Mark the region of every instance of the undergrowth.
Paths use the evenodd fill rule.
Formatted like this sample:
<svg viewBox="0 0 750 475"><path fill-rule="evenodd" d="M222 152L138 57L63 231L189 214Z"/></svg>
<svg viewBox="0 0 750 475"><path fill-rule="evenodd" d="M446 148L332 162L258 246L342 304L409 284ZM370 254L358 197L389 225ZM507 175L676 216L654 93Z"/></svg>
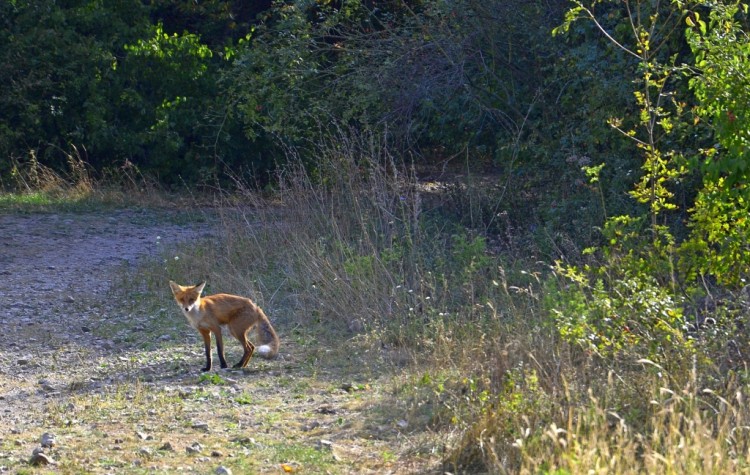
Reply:
<svg viewBox="0 0 750 475"><path fill-rule="evenodd" d="M250 294L264 307L284 309L277 317L302 329L322 329L344 345L366 347L375 356L370 365L385 370L401 366L410 376L400 382L396 394L409 409L410 427L442 434L445 444L444 469L461 473L584 473L687 472L717 473L748 470L747 382L744 369L735 367L736 377L727 379L711 359L694 351L704 343L648 315L678 308L644 287L619 297L618 310L641 322L633 329L642 345L613 325L599 335L629 351L593 340L591 344L574 340L563 331L593 330L567 318L577 312L608 313L605 288L598 295L581 286L579 303L569 299L576 288L559 269L541 268L519 257L491 253L485 235L445 219L436 206L428 213L422 205L423 191L411 167L392 156L385 145L373 137L340 131L318 144L316 169L310 172L290 151L290 165L279 174L278 188L268 197L241 182L222 210L222 240L195 249L184 259L169 262L170 272L194 282L208 279L215 290Z"/></svg>
<svg viewBox="0 0 750 475"><path fill-rule="evenodd" d="M65 166L57 170L43 164L36 158L36 152L32 149L24 159L11 158L10 173L5 181L0 180L0 210L19 212L58 211L88 211L128 206L137 206L164 207L173 198L153 180L142 174L136 166L127 161L122 166L97 173L87 164L85 152L73 147L65 153L66 161Z"/></svg>
<svg viewBox="0 0 750 475"><path fill-rule="evenodd" d="M326 370L336 371L335 358L345 359L346 352L364 355L369 367L359 371L394 372L393 394L408 416L402 427L412 434L430 434L443 440L443 470L456 473L750 473L750 417L746 400L749 382L742 354L744 306L728 313L716 328L687 324L688 303L668 298L653 281L616 269L588 281L574 264L543 267L520 256L491 252L486 235L446 218L433 203L428 212L423 205L425 192L410 165L395 158L378 138L339 130L317 144L318 161L313 171L289 150L289 165L280 171L276 189L262 193L239 179L217 208L219 232L215 238L186 245L137 277L144 293L169 302L167 279L186 284L208 281L207 293L228 292L250 296L266 309L288 345L304 341L311 367L318 367L330 347Z"/></svg>

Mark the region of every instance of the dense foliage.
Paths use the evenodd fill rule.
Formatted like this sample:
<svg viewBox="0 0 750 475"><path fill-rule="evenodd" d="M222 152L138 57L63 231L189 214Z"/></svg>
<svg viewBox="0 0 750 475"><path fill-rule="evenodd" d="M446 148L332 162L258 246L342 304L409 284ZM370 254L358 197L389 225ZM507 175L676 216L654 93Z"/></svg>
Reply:
<svg viewBox="0 0 750 475"><path fill-rule="evenodd" d="M399 159L429 165L461 164L462 172L491 169L497 186L477 193L467 217L460 202L453 210L459 223L491 235L528 234L544 257L580 260L579 248L604 242L607 246L591 253L605 268L631 269L603 287L668 285L676 301L702 293L692 284L702 278L740 288L747 278L748 244L747 78L748 44L744 2L665 2L462 0L455 2L282 1L272 2L126 2L18 0L0 4L0 118L0 177L6 180L29 162L61 167L73 150L98 171L132 165L165 183L204 182L245 175L262 184L270 178L266 173L287 158L289 147L315 168L316 142L334 128L342 127L381 135ZM604 222L603 234L592 231Z"/></svg>
<svg viewBox="0 0 750 475"><path fill-rule="evenodd" d="M334 122L385 131L401 149L434 160L465 151L495 163L509 173L537 181L536 167L558 173L560 158L578 151L557 152L549 145L556 139L567 141L569 150L587 142L584 125L592 111L578 111L583 76L599 75L586 66L599 54L589 50L566 61L568 47L553 41L548 33L561 20L565 2L464 1L458 2L251 2L145 2L46 1L2 3L3 95L0 155L22 162L32 154L53 166L74 146L87 151L87 160L98 169L121 166L126 160L170 183L180 177L195 182L201 174L223 174L226 165L235 171L263 170L282 159L279 143L302 145L315 138L321 125ZM563 122L560 107L572 113ZM1 171L7 177L8 160Z"/></svg>
<svg viewBox="0 0 750 475"><path fill-rule="evenodd" d="M423 289L423 302L408 294L401 306L411 312L442 296L474 319L499 286L491 256L531 267L542 261L546 270L535 275L543 322L533 331L546 331L604 365L650 364L674 375L691 375L691 385L746 371L747 325L750 308L750 44L747 2L728 0L541 0L373 1L369 0L179 1L14 0L0 3L0 184L4 185L31 163L60 168L73 152L99 172L133 166L165 183L269 183L281 190L290 183L270 172L294 157L294 174L306 186L296 209L310 196L337 200L337 211L319 212L326 230L331 216L352 235L310 239L321 246L321 258L338 257L348 283L366 282L350 293L364 299L398 281ZM482 398L478 420L501 427L506 392L526 390L530 399L542 393L538 383L503 387L494 406ZM439 205L424 205L416 176L448 171L464 177L441 190ZM419 320L406 313L404 324L444 325L445 310ZM516 368L505 376L535 382L534 372ZM356 305L338 298L325 306ZM341 281L332 265L330 282Z"/></svg>

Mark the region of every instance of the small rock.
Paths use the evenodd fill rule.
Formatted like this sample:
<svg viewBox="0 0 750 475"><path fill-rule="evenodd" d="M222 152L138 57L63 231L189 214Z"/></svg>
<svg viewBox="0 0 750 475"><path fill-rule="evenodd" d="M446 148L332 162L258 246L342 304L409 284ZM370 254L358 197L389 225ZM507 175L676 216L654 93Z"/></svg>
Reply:
<svg viewBox="0 0 750 475"><path fill-rule="evenodd" d="M65 297L64 300L65 303L74 303L75 301L75 299L71 296L69 295Z"/></svg>
<svg viewBox="0 0 750 475"><path fill-rule="evenodd" d="M323 439L321 439L318 444L318 446L319 450L332 451L333 449L333 442L329 440Z"/></svg>
<svg viewBox="0 0 750 475"><path fill-rule="evenodd" d="M202 445L200 443L196 442L190 446L186 447L186 452L189 454L195 454L200 453L203 449Z"/></svg>
<svg viewBox="0 0 750 475"><path fill-rule="evenodd" d="M141 432L136 432L136 435L142 440L148 441L149 440L153 440L153 436L152 435Z"/></svg>
<svg viewBox="0 0 750 475"><path fill-rule="evenodd" d="M396 424L399 428L404 429L405 429L408 427L408 423L407 421L402 419L402 420L397 421Z"/></svg>
<svg viewBox="0 0 750 475"><path fill-rule="evenodd" d="M56 438L54 434L50 433L45 433L41 436L40 441L40 443L42 447L47 448L51 448L55 446L56 444Z"/></svg>
<svg viewBox="0 0 750 475"><path fill-rule="evenodd" d="M198 430L202 430L208 432L209 428L208 424L204 422L197 422L190 426L194 429Z"/></svg>
<svg viewBox="0 0 750 475"><path fill-rule="evenodd" d="M312 421L311 423L307 424L302 427L302 431L307 432L319 427L320 423L317 421Z"/></svg>
<svg viewBox="0 0 750 475"><path fill-rule="evenodd" d="M33 454L29 462L31 465L38 466L55 465L58 463L49 456L42 452L38 452Z"/></svg>
<svg viewBox="0 0 750 475"><path fill-rule="evenodd" d="M232 440L234 442L244 446L254 445L258 445L255 439L251 437L240 437Z"/></svg>
<svg viewBox="0 0 750 475"><path fill-rule="evenodd" d="M161 451L174 451L174 448L171 442L167 441L158 449Z"/></svg>
<svg viewBox="0 0 750 475"><path fill-rule="evenodd" d="M228 468L223 466L219 466L215 471L216 475L232 475L232 473L231 469Z"/></svg>
<svg viewBox="0 0 750 475"><path fill-rule="evenodd" d="M139 454L143 456L150 456L153 454L152 450L148 447L143 447L139 449Z"/></svg>

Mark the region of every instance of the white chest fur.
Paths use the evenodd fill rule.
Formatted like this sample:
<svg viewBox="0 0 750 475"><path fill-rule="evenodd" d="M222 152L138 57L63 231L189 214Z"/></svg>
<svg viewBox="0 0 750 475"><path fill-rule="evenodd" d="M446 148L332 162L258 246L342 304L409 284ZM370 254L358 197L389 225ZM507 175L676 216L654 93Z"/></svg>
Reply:
<svg viewBox="0 0 750 475"><path fill-rule="evenodd" d="M183 313L191 326L195 329L198 329L199 323L202 317L200 311L197 306L193 306L190 310L184 310L183 308Z"/></svg>

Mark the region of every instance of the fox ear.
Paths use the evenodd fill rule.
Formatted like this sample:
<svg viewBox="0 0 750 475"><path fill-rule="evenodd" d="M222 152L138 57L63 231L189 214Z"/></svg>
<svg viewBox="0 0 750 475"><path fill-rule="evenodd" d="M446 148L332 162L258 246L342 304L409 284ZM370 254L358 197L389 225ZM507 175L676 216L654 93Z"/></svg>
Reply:
<svg viewBox="0 0 750 475"><path fill-rule="evenodd" d="M196 291L197 291L199 295L202 293L204 288L206 284L206 282L202 282L194 287Z"/></svg>
<svg viewBox="0 0 750 475"><path fill-rule="evenodd" d="M171 287L172 292L176 294L177 293L181 291L181 289L179 285L172 281L169 281L170 289Z"/></svg>

